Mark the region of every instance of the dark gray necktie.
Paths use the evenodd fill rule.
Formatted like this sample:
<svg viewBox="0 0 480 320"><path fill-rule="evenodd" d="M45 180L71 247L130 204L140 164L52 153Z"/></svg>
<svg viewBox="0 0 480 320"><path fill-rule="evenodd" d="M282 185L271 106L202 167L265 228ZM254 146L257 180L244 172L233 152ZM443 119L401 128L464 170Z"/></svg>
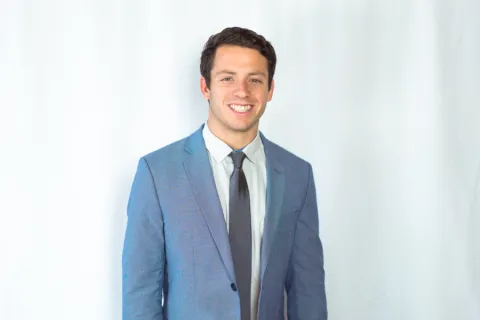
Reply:
<svg viewBox="0 0 480 320"><path fill-rule="evenodd" d="M229 198L229 237L232 256L240 299L241 315L241 320L250 320L251 268L252 252L251 220L249 191L246 178L242 168L243 162L246 156L243 152L232 152L229 156L233 159L234 169L230 179Z"/></svg>

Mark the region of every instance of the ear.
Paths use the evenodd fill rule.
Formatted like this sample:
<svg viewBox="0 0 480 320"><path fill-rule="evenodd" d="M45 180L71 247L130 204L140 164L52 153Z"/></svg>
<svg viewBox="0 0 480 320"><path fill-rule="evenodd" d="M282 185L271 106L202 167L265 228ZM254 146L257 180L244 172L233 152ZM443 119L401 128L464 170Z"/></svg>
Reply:
<svg viewBox="0 0 480 320"><path fill-rule="evenodd" d="M273 96L274 89L275 83L276 82L272 79L271 85L269 90L268 95L267 102L270 102Z"/></svg>
<svg viewBox="0 0 480 320"><path fill-rule="evenodd" d="M200 80L200 89L203 96L206 100L209 100L210 98L210 90L207 85L206 80L204 77L201 77Z"/></svg>

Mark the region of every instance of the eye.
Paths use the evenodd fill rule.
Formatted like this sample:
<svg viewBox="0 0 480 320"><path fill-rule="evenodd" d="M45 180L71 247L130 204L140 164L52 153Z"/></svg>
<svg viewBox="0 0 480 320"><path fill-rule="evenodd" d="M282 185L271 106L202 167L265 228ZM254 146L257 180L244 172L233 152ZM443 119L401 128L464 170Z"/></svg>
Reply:
<svg viewBox="0 0 480 320"><path fill-rule="evenodd" d="M234 80L233 79L233 77L224 77L226 78L223 78L219 81L225 82Z"/></svg>
<svg viewBox="0 0 480 320"><path fill-rule="evenodd" d="M263 83L262 80L258 79L252 79L251 81L254 83L258 83L259 84Z"/></svg>

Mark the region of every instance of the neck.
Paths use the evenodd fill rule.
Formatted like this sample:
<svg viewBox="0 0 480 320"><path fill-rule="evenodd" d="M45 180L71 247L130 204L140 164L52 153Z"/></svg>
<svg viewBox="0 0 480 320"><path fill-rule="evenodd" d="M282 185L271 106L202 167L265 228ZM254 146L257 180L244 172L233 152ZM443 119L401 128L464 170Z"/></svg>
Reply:
<svg viewBox="0 0 480 320"><path fill-rule="evenodd" d="M227 130L221 127L212 126L208 120L207 125L210 130L214 135L225 143L234 150L238 150L243 148L253 141L257 135L258 129L258 125L249 129L249 130L243 132L239 131L238 132Z"/></svg>

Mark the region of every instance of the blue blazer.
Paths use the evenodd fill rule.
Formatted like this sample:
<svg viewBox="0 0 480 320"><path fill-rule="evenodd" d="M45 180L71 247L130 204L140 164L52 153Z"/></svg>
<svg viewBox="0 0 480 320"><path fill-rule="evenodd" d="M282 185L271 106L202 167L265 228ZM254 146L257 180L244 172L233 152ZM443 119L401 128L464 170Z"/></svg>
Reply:
<svg viewBox="0 0 480 320"><path fill-rule="evenodd" d="M240 305L226 226L202 133L203 126L188 137L140 158L132 187L127 210L128 219L123 249L122 266L123 320L157 320L161 319L180 320L240 320ZM319 226L314 179L310 164L268 140L260 133L266 156L267 184L267 199L261 255L261 286L259 298L258 320L284 319L284 289L287 294L288 320L327 320L327 315L322 246L319 236Z"/></svg>

